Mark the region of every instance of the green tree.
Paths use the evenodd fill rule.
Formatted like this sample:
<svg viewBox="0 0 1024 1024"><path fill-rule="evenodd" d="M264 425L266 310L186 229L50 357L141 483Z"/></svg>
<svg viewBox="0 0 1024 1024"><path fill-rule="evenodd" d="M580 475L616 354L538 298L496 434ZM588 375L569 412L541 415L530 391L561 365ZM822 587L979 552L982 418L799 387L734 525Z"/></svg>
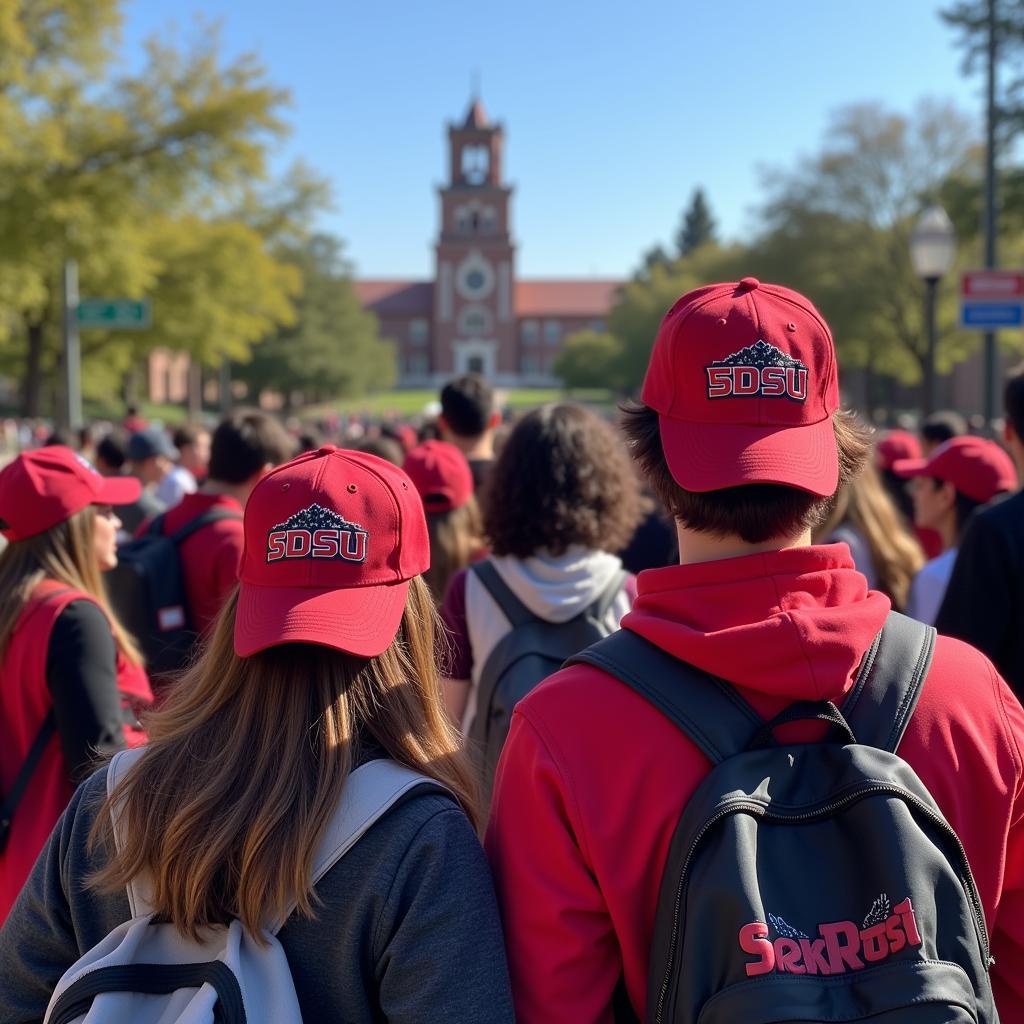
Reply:
<svg viewBox="0 0 1024 1024"><path fill-rule="evenodd" d="M696 188L693 193L688 207L684 212L681 224L676 236L676 245L679 256L685 257L704 244L715 240L716 226L702 188Z"/></svg>
<svg viewBox="0 0 1024 1024"><path fill-rule="evenodd" d="M203 240L207 262L218 254L254 267L256 279L268 289L261 304L262 316L286 316L295 276L272 272L259 251L258 237L228 228L216 205L264 175L266 145L285 131L278 112L286 95L268 84L260 64L249 55L227 63L220 59L216 34L207 30L185 48L151 41L146 66L137 76L106 78L122 6L115 0L0 0L0 138L18 143L0 143L0 322L9 333L0 358L23 377L25 411L39 413L44 380L58 365L61 266L68 257L79 261L82 294L140 297L174 289L175 256L197 257ZM268 322L224 336L210 331L209 295L179 290L175 307L160 301L154 308L155 331L134 339L110 333L87 339L90 358L117 365L170 337L188 337L188 348L202 361L212 363L268 329ZM236 268L208 266L207 283L229 278ZM233 311L244 318L246 310L240 303Z"/></svg>
<svg viewBox="0 0 1024 1024"><path fill-rule="evenodd" d="M625 383L622 372L624 350L621 342L610 333L585 330L567 336L563 349L555 360L553 372L562 381L564 388L609 388L623 391Z"/></svg>
<svg viewBox="0 0 1024 1024"><path fill-rule="evenodd" d="M848 366L866 367L910 383L921 379L926 353L921 282L915 276L909 257L910 238L921 208L953 178L977 176L979 153L970 122L948 105L924 103L909 117L869 104L841 109L833 118L821 151L794 169L771 173L765 180L768 197L762 208L763 230L748 254L752 273L791 285L812 297L832 326L841 360ZM939 311L940 340L938 364L941 370L964 356L974 343L974 337L954 329L953 289L945 288Z"/></svg>
<svg viewBox="0 0 1024 1024"><path fill-rule="evenodd" d="M251 361L238 367L236 375L255 389L272 388L281 392L288 403L297 392L310 401L365 393L388 388L394 383L396 372L393 346L379 339L377 319L362 308L352 284L351 269L343 258L341 243L327 234L315 234L288 255L288 260L301 274L304 289L298 301L296 322L272 333L253 348Z"/></svg>

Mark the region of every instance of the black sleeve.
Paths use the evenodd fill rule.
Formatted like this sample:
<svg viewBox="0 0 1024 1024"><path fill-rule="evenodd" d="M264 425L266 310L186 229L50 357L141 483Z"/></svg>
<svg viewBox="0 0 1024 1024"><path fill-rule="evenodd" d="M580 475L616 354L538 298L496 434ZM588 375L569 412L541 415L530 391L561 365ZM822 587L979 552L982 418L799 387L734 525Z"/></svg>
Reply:
<svg viewBox="0 0 1024 1024"><path fill-rule="evenodd" d="M976 515L969 523L959 545L956 562L935 624L939 632L962 639L979 649L992 660L998 662L1012 618L1014 604L1011 589L1014 563L999 523L984 515Z"/></svg>
<svg viewBox="0 0 1024 1024"><path fill-rule="evenodd" d="M116 647L109 623L101 609L90 601L80 600L71 603L58 618L52 630L47 657L46 680L53 701L56 724L62 750L71 778L78 782L94 765L96 751L107 752L124 747L123 720L116 676Z"/></svg>

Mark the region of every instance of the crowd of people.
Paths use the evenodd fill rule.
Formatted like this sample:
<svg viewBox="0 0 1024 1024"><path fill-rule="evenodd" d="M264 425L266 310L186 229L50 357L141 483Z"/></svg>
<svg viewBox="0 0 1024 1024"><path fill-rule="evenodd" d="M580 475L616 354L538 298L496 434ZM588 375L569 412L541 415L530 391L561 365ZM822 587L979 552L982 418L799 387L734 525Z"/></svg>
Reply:
<svg viewBox="0 0 1024 1024"><path fill-rule="evenodd" d="M877 436L843 407L829 327L805 296L749 278L680 296L659 327L641 397L612 416L563 400L506 420L488 383L473 373L448 381L429 420L367 424L338 418L306 433L256 410L168 430L130 411L122 424L69 436L27 433L0 474L0 797L0 1021L139 1020L507 1021L1024 1020L1024 496L1024 368L1007 379L1003 437L979 436L954 412Z"/></svg>

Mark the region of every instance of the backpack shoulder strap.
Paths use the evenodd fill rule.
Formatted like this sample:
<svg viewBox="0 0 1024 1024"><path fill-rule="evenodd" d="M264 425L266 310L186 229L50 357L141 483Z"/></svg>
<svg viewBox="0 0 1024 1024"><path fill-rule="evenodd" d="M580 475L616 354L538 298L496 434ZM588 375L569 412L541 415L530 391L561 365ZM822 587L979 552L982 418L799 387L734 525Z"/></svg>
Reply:
<svg viewBox="0 0 1024 1024"><path fill-rule="evenodd" d="M106 774L106 789L108 798L112 795L115 789L126 773L143 754L145 747L141 746L120 751L108 763ZM126 890L130 912L132 919L151 913L151 888L142 877L138 877L127 883ZM124 827L116 807L112 807L111 814L115 847L119 850L124 847Z"/></svg>
<svg viewBox="0 0 1024 1024"><path fill-rule="evenodd" d="M37 732L14 781L9 791L4 796L0 810L0 850L6 843L6 837L14 815L42 757L50 740L56 732L56 720L52 707L45 716Z"/></svg>
<svg viewBox="0 0 1024 1024"><path fill-rule="evenodd" d="M626 629L619 630L567 660L566 664L588 664L614 676L648 700L685 733L714 765L745 750L764 723L750 705L726 682L668 654L649 641Z"/></svg>
<svg viewBox="0 0 1024 1024"><path fill-rule="evenodd" d="M604 620L609 613L612 605L621 592L627 578L628 574L625 570L620 569L614 573L612 578L603 590L583 613L600 623Z"/></svg>
<svg viewBox="0 0 1024 1024"><path fill-rule="evenodd" d="M341 799L330 820L318 846L313 865L312 884L316 884L355 844L371 827L409 793L422 786L451 796L450 790L438 781L388 759L369 761L353 771L345 781ZM108 797L125 774L144 752L144 746L120 752L110 761L107 771L107 791ZM151 888L141 875L128 884L127 891L131 915L135 918L152 912ZM122 825L115 812L113 818L115 843L119 849L123 843ZM271 932L276 934L295 908L293 903L280 921L274 923Z"/></svg>
<svg viewBox="0 0 1024 1024"><path fill-rule="evenodd" d="M145 532L145 535L157 537L162 536L163 527L166 513L159 513L151 519Z"/></svg>
<svg viewBox="0 0 1024 1024"><path fill-rule="evenodd" d="M312 885L317 884L359 840L367 831L409 793L422 787L435 790L453 797L450 791L442 783L389 759L378 759L366 763L355 769L345 781L341 798L319 843L313 864ZM278 932L294 909L294 903L271 930L274 935Z"/></svg>
<svg viewBox="0 0 1024 1024"><path fill-rule="evenodd" d="M891 611L882 629L865 655L855 685L841 707L842 713L859 743L895 753L903 736L919 698L933 656L936 633L935 629L899 613Z"/></svg>
<svg viewBox="0 0 1024 1024"><path fill-rule="evenodd" d="M510 589L490 560L485 559L472 565L469 570L474 573L506 617L513 629L518 628L536 620L536 618Z"/></svg>
<svg viewBox="0 0 1024 1024"><path fill-rule="evenodd" d="M200 529L215 522L227 520L240 520L244 518L237 512L226 509L213 508L203 513L188 522L169 537L172 543L179 545L187 538Z"/></svg>

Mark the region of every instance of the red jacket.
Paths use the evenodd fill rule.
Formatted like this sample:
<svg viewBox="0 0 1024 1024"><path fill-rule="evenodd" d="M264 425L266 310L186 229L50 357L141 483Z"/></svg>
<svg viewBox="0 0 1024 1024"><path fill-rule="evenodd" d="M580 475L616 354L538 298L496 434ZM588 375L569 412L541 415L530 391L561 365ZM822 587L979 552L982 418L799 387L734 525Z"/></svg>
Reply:
<svg viewBox="0 0 1024 1024"><path fill-rule="evenodd" d="M164 513L163 532L165 536L172 534L194 519L214 508L237 513L238 518L218 520L201 528L183 541L179 549L189 614L194 628L201 635L208 630L236 584L244 547L242 506L230 496L193 493L185 496L180 503ZM148 527L148 522L140 526L135 536L140 536Z"/></svg>
<svg viewBox="0 0 1024 1024"><path fill-rule="evenodd" d="M0 791L9 791L45 718L53 706L46 675L51 633L59 616L72 601L93 600L92 596L44 579L26 605L8 643L0 669L3 715L0 721ZM58 735L53 735L25 791L11 825L6 849L0 855L0 924L5 919L33 865L75 789L62 754ZM153 702L145 670L128 662L119 651L116 665L117 683L123 702L136 709ZM138 729L125 727L125 738L130 746L145 742L145 734Z"/></svg>
<svg viewBox="0 0 1024 1024"><path fill-rule="evenodd" d="M638 1016L645 1014L648 955L659 888L673 831L688 799L711 766L694 745L656 709L622 683L590 666L574 666L553 676L517 705L499 768L486 843L499 893L519 1024L610 1022L609 1002L621 973ZM849 689L864 653L889 612L889 601L854 570L846 545L828 545L641 572L637 602L622 624L676 656L731 681L764 718L772 717L795 699L838 699ZM996 958L993 979L998 1007L1005 1021L1024 1021L1024 767L1024 711L988 661L966 644L940 637L920 700L898 752L920 776L963 841L981 895ZM795 724L780 734L785 741L815 740L821 733L819 725Z"/></svg>

